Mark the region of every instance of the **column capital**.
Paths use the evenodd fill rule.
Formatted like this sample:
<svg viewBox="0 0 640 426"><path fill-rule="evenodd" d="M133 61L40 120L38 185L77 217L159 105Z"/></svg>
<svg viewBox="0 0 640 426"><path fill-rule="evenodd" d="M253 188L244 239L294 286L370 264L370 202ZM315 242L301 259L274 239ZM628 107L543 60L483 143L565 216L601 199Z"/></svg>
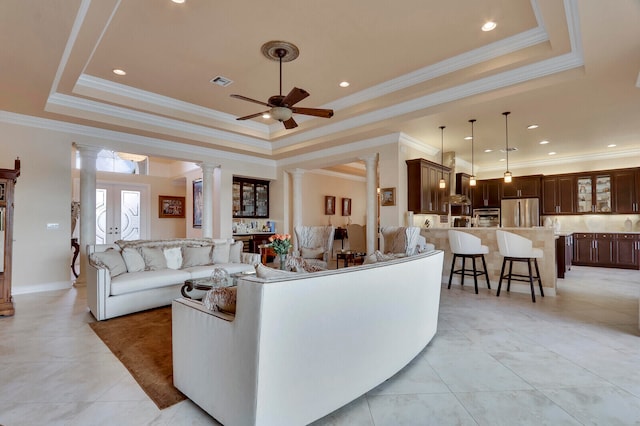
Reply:
<svg viewBox="0 0 640 426"><path fill-rule="evenodd" d="M360 157L357 159L364 161L367 167L370 167L375 166L376 162L378 158L378 153L373 153L375 154L371 154Z"/></svg>
<svg viewBox="0 0 640 426"><path fill-rule="evenodd" d="M299 177L303 175L306 171L305 169L297 168L293 169L286 170L287 174L288 173L293 177Z"/></svg>
<svg viewBox="0 0 640 426"><path fill-rule="evenodd" d="M202 169L203 173L211 173L217 168L221 168L221 164L216 164L204 162L199 162L201 163L195 163Z"/></svg>
<svg viewBox="0 0 640 426"><path fill-rule="evenodd" d="M87 158L97 158L99 152L103 150L103 148L101 147L89 145L75 143L73 144L78 151L81 155L82 157Z"/></svg>

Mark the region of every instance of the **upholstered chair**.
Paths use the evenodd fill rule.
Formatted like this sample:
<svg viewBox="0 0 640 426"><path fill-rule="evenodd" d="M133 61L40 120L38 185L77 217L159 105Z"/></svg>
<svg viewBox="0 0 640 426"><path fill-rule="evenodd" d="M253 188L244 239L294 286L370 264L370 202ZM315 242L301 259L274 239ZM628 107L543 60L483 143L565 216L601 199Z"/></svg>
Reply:
<svg viewBox="0 0 640 426"><path fill-rule="evenodd" d="M366 242L366 225L351 224L346 226L349 245L349 249L353 252L362 253L367 253Z"/></svg>
<svg viewBox="0 0 640 426"><path fill-rule="evenodd" d="M511 280L516 281L528 282L530 284L532 303L536 303L534 285L533 281L537 279L539 286L541 296L544 297L543 289L537 259L543 258L543 251L538 248L534 248L531 240L519 235L497 229L496 233L499 250L504 259L501 270L499 285L497 291L497 296L501 295L500 294L503 277L507 279L507 291L510 291ZM520 262L527 263L528 271L528 275L513 273L513 262ZM509 272L505 274L506 262L509 262ZM534 276L532 272L532 259L534 264L536 275Z"/></svg>
<svg viewBox="0 0 640 426"><path fill-rule="evenodd" d="M453 256L450 275L447 289L451 289L452 278L454 274L461 274L461 285L464 286L464 276L474 276L475 293L478 294L478 282L477 278L480 274L485 276L488 288L491 289L486 263L484 255L489 253L488 246L481 244L481 239L476 236L465 232L453 230L448 230L448 237ZM483 271L477 271L476 262L476 258L481 258L483 266ZM462 258L462 265L461 269L455 270L456 258ZM468 258L472 259L472 271L466 270L465 265Z"/></svg>
<svg viewBox="0 0 640 426"><path fill-rule="evenodd" d="M295 235L294 250L294 254L303 258L309 263L315 264L326 269L330 258L331 260L335 229L332 225L326 226L296 226L294 229Z"/></svg>

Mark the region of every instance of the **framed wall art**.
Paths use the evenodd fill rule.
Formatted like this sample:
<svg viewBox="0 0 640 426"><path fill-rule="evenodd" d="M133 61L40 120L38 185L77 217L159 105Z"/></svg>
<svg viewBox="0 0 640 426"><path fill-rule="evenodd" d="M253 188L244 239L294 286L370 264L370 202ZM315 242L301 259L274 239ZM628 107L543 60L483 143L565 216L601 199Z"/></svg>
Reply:
<svg viewBox="0 0 640 426"><path fill-rule="evenodd" d="M334 196L325 196L325 215L335 215L335 205L336 197Z"/></svg>
<svg viewBox="0 0 640 426"><path fill-rule="evenodd" d="M193 228L201 228L202 224L203 202L203 188L202 179L198 179L193 181Z"/></svg>
<svg viewBox="0 0 640 426"><path fill-rule="evenodd" d="M351 199L349 198L342 198L342 216L350 216L351 214Z"/></svg>
<svg viewBox="0 0 640 426"><path fill-rule="evenodd" d="M159 218L185 218L185 197L175 196L167 196L159 195Z"/></svg>
<svg viewBox="0 0 640 426"><path fill-rule="evenodd" d="M381 205L384 206L395 206L396 204L396 199L395 194L396 188L394 187L392 188L382 188L380 193L381 195Z"/></svg>

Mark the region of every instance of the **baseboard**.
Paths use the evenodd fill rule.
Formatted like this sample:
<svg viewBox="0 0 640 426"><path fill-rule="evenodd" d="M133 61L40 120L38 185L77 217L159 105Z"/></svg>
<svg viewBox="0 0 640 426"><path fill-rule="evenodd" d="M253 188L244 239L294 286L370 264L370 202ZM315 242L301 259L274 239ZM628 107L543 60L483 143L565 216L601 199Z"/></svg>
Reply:
<svg viewBox="0 0 640 426"><path fill-rule="evenodd" d="M40 283L42 284L26 285L16 286L12 287L12 295L17 295L34 293L50 291L68 289L72 288L73 283L70 281L58 281L60 282Z"/></svg>

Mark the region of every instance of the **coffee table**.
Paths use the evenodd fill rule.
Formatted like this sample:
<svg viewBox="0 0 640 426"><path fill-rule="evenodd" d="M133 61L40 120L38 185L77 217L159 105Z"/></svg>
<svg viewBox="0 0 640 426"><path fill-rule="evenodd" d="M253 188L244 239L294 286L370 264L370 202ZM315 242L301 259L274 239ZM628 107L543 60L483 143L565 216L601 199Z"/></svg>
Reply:
<svg viewBox="0 0 640 426"><path fill-rule="evenodd" d="M348 267L350 262L353 264L361 263L366 255L366 253L355 252L349 251L339 251L336 255L336 267L340 269L340 260L344 260L344 267Z"/></svg>
<svg viewBox="0 0 640 426"><path fill-rule="evenodd" d="M207 291L213 288L224 287L230 287L235 286L238 277L255 274L255 271L249 271L245 272L230 274L226 280L216 282L210 277L186 280L184 284L181 288L181 293L183 297L193 299L188 293L194 290L202 290Z"/></svg>

